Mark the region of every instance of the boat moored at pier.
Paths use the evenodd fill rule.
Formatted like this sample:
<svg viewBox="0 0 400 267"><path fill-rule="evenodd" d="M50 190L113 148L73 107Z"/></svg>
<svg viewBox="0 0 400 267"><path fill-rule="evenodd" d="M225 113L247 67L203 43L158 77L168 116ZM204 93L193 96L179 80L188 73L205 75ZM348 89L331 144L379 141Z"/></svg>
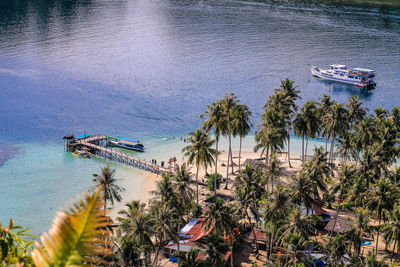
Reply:
<svg viewBox="0 0 400 267"><path fill-rule="evenodd" d="M112 146L115 146L123 148L141 152L144 152L144 148L143 144L141 144L139 140L135 139L117 138L107 136L107 143Z"/></svg>
<svg viewBox="0 0 400 267"><path fill-rule="evenodd" d="M314 66L310 66L312 75L323 79L328 80L351 84L357 87L364 88L372 89L376 86L376 82L374 80L375 74L374 70L367 69L363 68L349 68L345 65L333 64L335 65L330 65L330 69L321 69Z"/></svg>

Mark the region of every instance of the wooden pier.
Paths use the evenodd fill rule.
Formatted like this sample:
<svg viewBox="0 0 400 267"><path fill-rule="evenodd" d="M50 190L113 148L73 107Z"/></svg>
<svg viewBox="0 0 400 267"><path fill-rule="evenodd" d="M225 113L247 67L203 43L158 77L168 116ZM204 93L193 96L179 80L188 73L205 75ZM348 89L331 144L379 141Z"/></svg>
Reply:
<svg viewBox="0 0 400 267"><path fill-rule="evenodd" d="M65 145L66 149L72 151L76 149L80 149L84 148L89 151L95 156L123 164L143 170L154 173L158 174L167 173L171 171L158 165L135 157L131 155L120 152L106 147L107 137L102 135L97 135L85 138L79 139L71 138L69 139L65 137L63 138L68 140Z"/></svg>

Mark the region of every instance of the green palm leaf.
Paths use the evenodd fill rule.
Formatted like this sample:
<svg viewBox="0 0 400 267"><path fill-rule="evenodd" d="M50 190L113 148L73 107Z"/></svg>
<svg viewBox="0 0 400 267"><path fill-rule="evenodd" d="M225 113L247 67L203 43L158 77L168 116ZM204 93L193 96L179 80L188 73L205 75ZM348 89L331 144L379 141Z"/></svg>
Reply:
<svg viewBox="0 0 400 267"><path fill-rule="evenodd" d="M101 263L107 263L94 256L99 256L109 254L110 250L104 246L108 243L104 238L110 235L109 231L104 228L110 224L109 218L103 214L102 207L103 204L99 197L100 192L103 188L99 188L93 195L89 194L85 194L82 199L78 197L78 201L72 203L72 207L70 207L66 210L62 209L58 212L48 233L44 233L41 237L41 241L42 245L35 241L36 248L32 254L35 266L41 267L44 266L97 266Z"/></svg>

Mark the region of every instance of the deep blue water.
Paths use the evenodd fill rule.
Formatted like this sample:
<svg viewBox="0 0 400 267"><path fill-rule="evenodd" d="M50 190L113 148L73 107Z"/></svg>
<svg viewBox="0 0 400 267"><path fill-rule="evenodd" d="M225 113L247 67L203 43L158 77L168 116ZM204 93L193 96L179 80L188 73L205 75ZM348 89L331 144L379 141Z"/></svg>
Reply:
<svg viewBox="0 0 400 267"><path fill-rule="evenodd" d="M4 185L0 190L0 219L26 215L35 216L27 203L44 205L49 214L71 197L88 188L91 182L90 175L102 164L91 161L70 164L62 150L62 136L71 133L87 132L141 138L155 145L158 137L180 136L199 127L199 116L212 101L232 92L253 111L253 122L257 123L262 106L275 87L279 86L281 80L287 77L296 81L302 91L300 104L309 99L315 99L327 93L342 102L352 95L359 95L371 111L379 106L390 109L400 103L400 9L343 6L285 1L183 0L179 1L155 0L110 1L106 0L83 1L75 0L22 1L4 0L0 2L0 144L17 146L21 153L0 167L0 183ZM369 68L376 70L378 87L371 91L363 91L352 86L324 82L310 77L307 63L323 67L334 63L339 63ZM51 222L46 213L40 224L34 219L27 222L39 233ZM55 176L63 180L71 176L76 183L72 186L52 186L55 182L46 178ZM85 182L79 182L82 176L89 177ZM32 179L38 185L30 186ZM25 186L30 195L24 195Z"/></svg>

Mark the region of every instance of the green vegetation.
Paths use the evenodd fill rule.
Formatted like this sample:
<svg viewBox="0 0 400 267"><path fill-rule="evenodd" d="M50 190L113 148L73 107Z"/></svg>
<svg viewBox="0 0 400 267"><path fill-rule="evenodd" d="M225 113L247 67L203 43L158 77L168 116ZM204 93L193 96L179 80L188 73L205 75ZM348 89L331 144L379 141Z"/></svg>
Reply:
<svg viewBox="0 0 400 267"><path fill-rule="evenodd" d="M211 175L207 177L207 188L212 192L216 192L216 190L220 189L220 186L222 182L222 175L218 173L216 174L211 174Z"/></svg>
<svg viewBox="0 0 400 267"><path fill-rule="evenodd" d="M125 209L119 210L112 236L110 232L111 219L107 217L107 202L112 205L121 199L120 193L123 189L117 185L113 169L103 167L100 175L95 175L96 192L86 195L66 211L62 210L57 216L49 233L44 235L31 254L31 243L25 239L26 231L17 232L12 222L7 229L0 225L1 265L20 263L25 266L73 266L96 265L129 266L161 266L166 260L163 248L169 244L175 245L173 256L178 259L178 266L237 266L240 262L241 247L250 236L253 253L248 259L257 265L304 266L314 259L308 251L311 246L331 267L346 264L357 266L386 266L400 261L400 167L393 166L399 156L400 120L400 107L388 111L379 107L369 114L357 97L350 97L347 103L338 103L326 95L319 99L307 101L301 108L296 105L300 93L292 81L285 79L267 100L255 136L255 151L260 151L263 158L255 164L234 168L231 136L239 136L239 143L250 132L250 110L231 94L213 103L202 116L205 120L200 129L190 133L187 145L183 150L187 163L177 167L173 173L163 174L152 193L153 197L148 203L133 200L125 204ZM211 198L217 192L222 176L217 172L218 142L221 135L228 139L226 188L231 180L230 193L234 200L229 202L217 197L210 203L202 200ZM180 230L193 218L202 218L202 236L193 241L198 246L189 252L182 252L180 239L188 239ZM293 129L294 134L302 138L302 156L299 161L290 160L290 134ZM208 190L199 191L199 168L206 170L214 165L216 169L207 181ZM309 140L320 134L332 144L313 148L312 156L307 157ZM321 216L321 207L335 207L329 225L333 227L326 228ZM366 240L371 240L370 251L365 253L363 247ZM287 169L280 156L281 152L287 153ZM190 171L189 167L196 167L195 177ZM210 130L214 133L215 141L209 134ZM347 226L342 225L348 219Z"/></svg>

